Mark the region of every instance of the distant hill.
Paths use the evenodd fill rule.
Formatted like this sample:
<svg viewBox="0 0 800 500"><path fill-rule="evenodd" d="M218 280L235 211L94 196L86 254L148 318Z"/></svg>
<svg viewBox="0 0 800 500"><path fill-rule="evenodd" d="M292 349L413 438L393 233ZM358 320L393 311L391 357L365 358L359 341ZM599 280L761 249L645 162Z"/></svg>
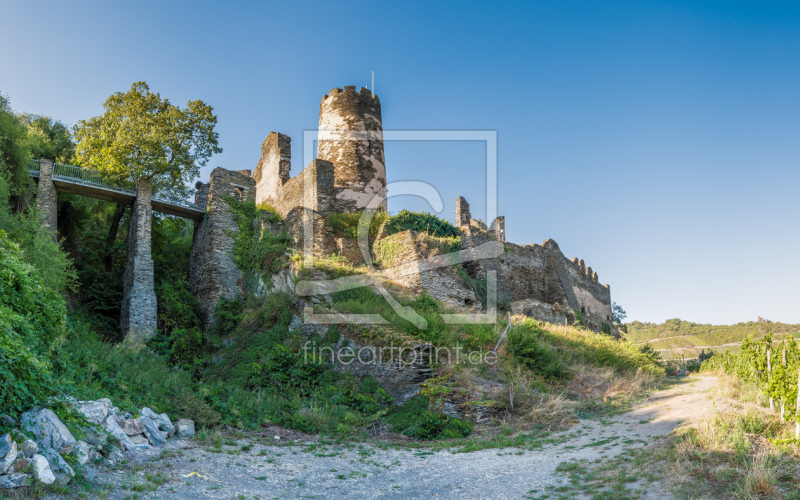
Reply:
<svg viewBox="0 0 800 500"><path fill-rule="evenodd" d="M683 356L689 358L697 356L702 350L720 352L728 350L738 351L741 341L749 335L757 338L773 331L775 340L782 340L789 336L800 337L800 325L780 323L762 319L745 323L739 323L732 325L719 325L701 324L675 319L668 320L661 324L645 323L634 321L626 324L628 334L623 334L625 339L644 345L649 344L655 349L661 351L663 357L667 359Z"/></svg>

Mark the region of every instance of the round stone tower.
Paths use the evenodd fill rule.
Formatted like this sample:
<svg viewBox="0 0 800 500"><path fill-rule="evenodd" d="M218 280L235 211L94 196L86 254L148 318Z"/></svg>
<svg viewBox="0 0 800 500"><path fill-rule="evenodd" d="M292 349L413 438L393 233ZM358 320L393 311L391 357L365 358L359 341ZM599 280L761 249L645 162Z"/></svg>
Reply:
<svg viewBox="0 0 800 500"><path fill-rule="evenodd" d="M320 109L318 153L318 159L330 161L334 166L334 184L336 196L334 210L338 212L353 212L366 207L377 193L386 186L385 162L383 142L381 108L379 98L366 88L362 88L357 93L355 86L346 86L343 90L335 88L322 98ZM386 209L386 200L380 205Z"/></svg>

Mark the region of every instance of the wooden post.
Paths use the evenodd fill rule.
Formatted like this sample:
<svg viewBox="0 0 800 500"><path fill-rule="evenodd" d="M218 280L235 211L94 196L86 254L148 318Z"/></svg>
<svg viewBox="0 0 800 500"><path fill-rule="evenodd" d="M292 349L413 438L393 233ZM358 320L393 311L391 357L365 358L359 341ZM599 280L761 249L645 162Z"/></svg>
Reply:
<svg viewBox="0 0 800 500"><path fill-rule="evenodd" d="M800 439L800 421L797 420L800 419L800 368L798 368L798 394L796 404L795 419L796 423L795 434L795 438L796 440Z"/></svg>
<svg viewBox="0 0 800 500"><path fill-rule="evenodd" d="M781 399L781 403L780 418L781 424L785 424L785 398L782 394ZM786 353L785 340L784 342L784 347L782 351L782 365L785 375L786 365Z"/></svg>
<svg viewBox="0 0 800 500"><path fill-rule="evenodd" d="M774 403L773 398L768 394L770 393L769 388L769 384L771 380L771 370L772 366L771 361L771 345L767 343L766 348L767 374L767 387L766 391L768 396L770 410L774 412Z"/></svg>

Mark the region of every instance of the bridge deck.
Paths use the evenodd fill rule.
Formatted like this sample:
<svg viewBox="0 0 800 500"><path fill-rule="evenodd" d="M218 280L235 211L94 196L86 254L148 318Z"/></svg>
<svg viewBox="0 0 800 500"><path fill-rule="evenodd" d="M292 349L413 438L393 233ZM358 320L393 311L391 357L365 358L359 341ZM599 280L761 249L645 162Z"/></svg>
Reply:
<svg viewBox="0 0 800 500"><path fill-rule="evenodd" d="M53 183L58 191L124 204L132 204L135 199L135 191L127 185L114 184L105 180L100 172L73 166L58 164L54 164ZM187 200L177 200L165 198L155 194L150 202L154 211L194 220L202 220L205 213L205 207L200 207ZM28 166L29 174L33 177L39 178L39 161L31 160Z"/></svg>

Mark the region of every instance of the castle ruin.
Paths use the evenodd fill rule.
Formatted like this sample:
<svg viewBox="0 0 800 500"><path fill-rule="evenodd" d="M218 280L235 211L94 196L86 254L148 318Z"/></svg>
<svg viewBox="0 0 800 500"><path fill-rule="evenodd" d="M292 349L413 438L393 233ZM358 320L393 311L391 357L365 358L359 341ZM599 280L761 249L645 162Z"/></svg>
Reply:
<svg viewBox="0 0 800 500"><path fill-rule="evenodd" d="M306 235L313 234L312 251L317 256L340 254L356 266L364 262L356 240L334 235L327 220L330 213L359 212L387 185L380 99L367 88L349 87L332 89L321 101L317 158L295 177L291 177L291 137L278 132L271 132L262 145L262 155L252 174L253 194L256 204L271 207L283 217L297 245L302 249ZM512 312L555 323L583 321L586 326L598 331L612 327L610 287L599 283L596 273L581 260L566 258L553 240L547 240L541 245L519 245L507 242L504 216L497 217L488 227L482 222L472 218L467 200L458 196L455 211L455 225L461 233L461 250L473 249L489 241L503 242L506 252L501 256L463 263L472 280L486 280L488 271L496 275L498 301L509 305ZM232 246L232 231L219 232L218 241L206 240L203 224L213 228L215 218L222 217L213 196L209 196L208 221L201 223L194 239L199 263L213 247L218 264L194 263L195 249L193 249L193 270L209 265L221 265L224 272L196 272L190 278L203 304L204 314L210 318L218 297L234 295L237 291L230 277L232 261L218 250ZM475 295L452 268L429 269L417 265L418 271L398 277L397 281L416 294L424 292L454 308L477 308L480 304ZM396 253L390 266L421 262L436 254L426 240L426 235L410 231L389 235L381 231L374 244L392 245L404 249ZM218 168L212 175L212 184L219 178ZM387 208L385 199L380 207Z"/></svg>

